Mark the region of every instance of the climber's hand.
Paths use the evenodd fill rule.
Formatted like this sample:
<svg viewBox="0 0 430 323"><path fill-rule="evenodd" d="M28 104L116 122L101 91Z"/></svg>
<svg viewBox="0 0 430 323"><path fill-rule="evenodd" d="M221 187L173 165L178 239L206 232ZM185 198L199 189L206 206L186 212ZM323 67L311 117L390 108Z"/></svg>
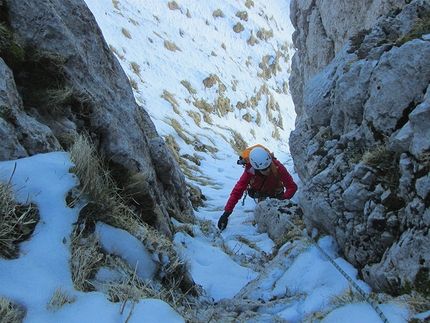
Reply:
<svg viewBox="0 0 430 323"><path fill-rule="evenodd" d="M276 195L276 197L279 201L280 200L285 200L286 199L283 192L279 193Z"/></svg>
<svg viewBox="0 0 430 323"><path fill-rule="evenodd" d="M228 221L228 219L229 215L233 212L229 211L225 211L220 218L218 222L218 228L222 231L227 227Z"/></svg>

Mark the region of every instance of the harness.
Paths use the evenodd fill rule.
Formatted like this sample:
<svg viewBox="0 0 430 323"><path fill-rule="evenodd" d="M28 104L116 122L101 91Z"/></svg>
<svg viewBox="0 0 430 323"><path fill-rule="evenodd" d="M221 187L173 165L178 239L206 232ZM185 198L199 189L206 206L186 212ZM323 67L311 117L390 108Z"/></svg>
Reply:
<svg viewBox="0 0 430 323"><path fill-rule="evenodd" d="M255 176L251 178L242 201L242 207L248 194L254 199L258 199L257 203L264 199L268 197L273 197L283 192L284 190L284 186L278 175L277 167L272 161L271 168L271 174L278 180L276 188L269 191L262 192L267 182L267 180L270 175L265 176L259 188L258 189L253 186L255 182L256 178ZM252 194L249 193L251 190Z"/></svg>

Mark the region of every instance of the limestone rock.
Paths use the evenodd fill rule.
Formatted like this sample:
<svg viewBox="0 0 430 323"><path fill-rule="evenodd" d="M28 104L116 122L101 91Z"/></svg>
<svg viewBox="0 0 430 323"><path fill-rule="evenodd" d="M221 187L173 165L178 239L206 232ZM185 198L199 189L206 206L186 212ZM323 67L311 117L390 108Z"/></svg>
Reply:
<svg viewBox="0 0 430 323"><path fill-rule="evenodd" d="M298 205L288 200L281 201L274 199L260 202L256 207L254 211L254 218L258 227L258 232L263 233L268 233L269 236L275 243L284 242L284 238L289 231L293 230L293 228L289 222L299 219L302 219L302 213Z"/></svg>
<svg viewBox="0 0 430 323"><path fill-rule="evenodd" d="M48 109L41 104L42 100L26 100L23 108L22 91L30 95L35 87L40 91L47 90L42 82L36 83L39 78L31 79L32 74L43 73L43 69L32 71L23 71L21 66L8 67L0 60L1 75L0 96L2 110L11 111L12 118L0 120L2 133L11 139L2 153L2 159L16 158L49 151L65 149L79 133L88 133L103 157L108 160L111 173L120 187L126 188L138 176L145 179L131 201L145 201L145 205L152 205L151 209L141 208L141 212L151 224L161 232L171 237L170 217L185 218L190 222L194 222L194 214L188 196L184 177L179 166L172 157L145 110L135 102L130 83L119 63L109 48L92 14L83 0L59 1L22 1L6 0L8 19L12 31L29 56L36 56L35 61L43 59L44 68L55 74L55 80L62 87L58 90L70 91L70 103L61 102ZM140 203L133 206L139 211ZM33 66L30 61L26 66Z"/></svg>
<svg viewBox="0 0 430 323"><path fill-rule="evenodd" d="M294 41L298 49L293 64L291 80L300 82L291 87L297 114L296 128L290 135L290 148L297 172L303 184L298 193L299 206L303 209L305 225L310 229L315 227L335 237L347 260L363 271L363 277L373 288L395 294L425 278L428 280L430 244L428 240L430 186L429 182L430 122L429 88L430 80L430 44L428 38L416 31L420 20L430 15L430 4L428 1L370 1L362 10L354 3L291 1L292 20L296 28ZM320 51L312 45L313 38L328 38L333 42L332 52L322 45ZM419 256L411 251L419 244ZM346 15L354 9L354 16ZM311 55L319 57L311 62Z"/></svg>

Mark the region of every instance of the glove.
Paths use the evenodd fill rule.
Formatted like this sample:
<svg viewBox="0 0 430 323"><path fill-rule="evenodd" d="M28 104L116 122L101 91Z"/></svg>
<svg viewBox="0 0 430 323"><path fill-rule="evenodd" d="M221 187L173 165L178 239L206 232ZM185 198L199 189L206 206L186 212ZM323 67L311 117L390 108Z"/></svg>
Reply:
<svg viewBox="0 0 430 323"><path fill-rule="evenodd" d="M227 227L228 221L228 219L229 215L233 212L229 211L225 211L221 217L220 218L218 222L218 228L222 231Z"/></svg>
<svg viewBox="0 0 430 323"><path fill-rule="evenodd" d="M275 198L277 198L279 200L285 200L286 199L283 192L282 192L278 194L277 194Z"/></svg>

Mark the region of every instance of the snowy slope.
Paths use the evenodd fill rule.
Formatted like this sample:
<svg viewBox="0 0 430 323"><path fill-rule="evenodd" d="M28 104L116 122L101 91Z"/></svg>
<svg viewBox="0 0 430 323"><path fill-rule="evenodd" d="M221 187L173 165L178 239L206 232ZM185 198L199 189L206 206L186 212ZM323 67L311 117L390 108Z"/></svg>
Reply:
<svg viewBox="0 0 430 323"><path fill-rule="evenodd" d="M292 27L289 21L288 3L281 1L254 1L248 8L243 1L180 1L177 9L169 9L169 2L128 0L120 1L100 1L88 0L86 2L94 14L107 42L118 58L126 73L132 81L136 99L151 115L161 136L173 135L181 149L180 154L195 153L193 145L202 144L218 148L222 155L233 152L230 142L237 133L250 145L259 142L267 145L281 156L288 153L287 139L294 124L295 113L291 98L287 89L291 57L294 53L291 40ZM276 74L267 79L262 77L263 70L258 66L267 58L266 67L277 60ZM185 142L180 138L172 125L171 119L176 120L186 132L190 142ZM203 81L213 74L220 82L207 88ZM216 103L220 99L227 99L228 112L218 109ZM265 31L274 33L267 41L258 39L257 34ZM238 34L232 29L239 22L245 29ZM252 34L258 42L253 45L247 44ZM248 17L246 21L235 15L247 12ZM166 48L167 43L173 44L177 49L172 51ZM194 105L204 102L208 104L205 108L199 108ZM247 104L252 106L237 108L238 103ZM218 9L224 17L216 14ZM248 121L243 120L244 116L249 117Z"/></svg>
<svg viewBox="0 0 430 323"><path fill-rule="evenodd" d="M293 49L291 43L292 28L288 16L288 1L240 1L234 0L202 1L180 0L178 9L169 1L111 0L86 0L102 30L105 38L130 79L137 102L149 112L160 134L167 139L173 138L180 148L179 154L197 155L201 160L198 170L188 174L188 180L200 186L207 199L196 215L200 221L217 222L232 188L242 172L242 167L236 165L237 142L240 137L248 144L263 143L293 172L288 146L288 136L294 125L294 107L286 86ZM252 221L255 202L249 197L243 205L238 204L230 218L228 228L221 233L213 232L208 236L202 233L200 222L192 227L193 235L179 231L174 238L177 252L189 262L194 281L202 287L204 295L215 302L233 298L246 287L257 287L250 300L269 303L274 299L287 299L287 305L267 308L268 316L277 315L289 322L365 323L380 323L381 319L372 307L361 299L334 303L333 299L344 296L349 284L316 248L302 241L285 244L279 251L276 263L258 264L273 250L274 244L267 235L258 232ZM20 258L13 260L0 259L0 295L26 307L28 311L24 322L130 322L185 322L185 318L162 300L143 299L136 303L126 302L124 311L120 313L121 304L109 302L107 295L100 292L83 293L75 290L70 277L68 240L79 210L66 208L65 195L77 182L67 171L72 165L66 153L51 153L13 161L0 163L0 181L7 182L14 171L12 182L21 202L35 202L39 207L41 218L31 239L22 245ZM105 246L131 262L151 263L147 252L128 234L100 224L97 228ZM333 238L326 237L319 242L321 246L367 293L372 290L357 277L357 270L342 258ZM408 322L409 314L405 304L387 298L379 305L391 323ZM59 288L69 297L69 302L55 310L46 306ZM259 31L273 31L273 37L251 45L247 43L252 34L256 39ZM273 73L268 79L262 76L263 69L275 62ZM212 75L218 77L219 82L210 87L202 82ZM240 22L245 29L237 34L233 29ZM247 21L237 17L245 11L249 14ZM151 277L152 271L142 272L142 277ZM217 106L216 101L228 102L227 109L225 105ZM281 259L287 248L289 256Z"/></svg>

